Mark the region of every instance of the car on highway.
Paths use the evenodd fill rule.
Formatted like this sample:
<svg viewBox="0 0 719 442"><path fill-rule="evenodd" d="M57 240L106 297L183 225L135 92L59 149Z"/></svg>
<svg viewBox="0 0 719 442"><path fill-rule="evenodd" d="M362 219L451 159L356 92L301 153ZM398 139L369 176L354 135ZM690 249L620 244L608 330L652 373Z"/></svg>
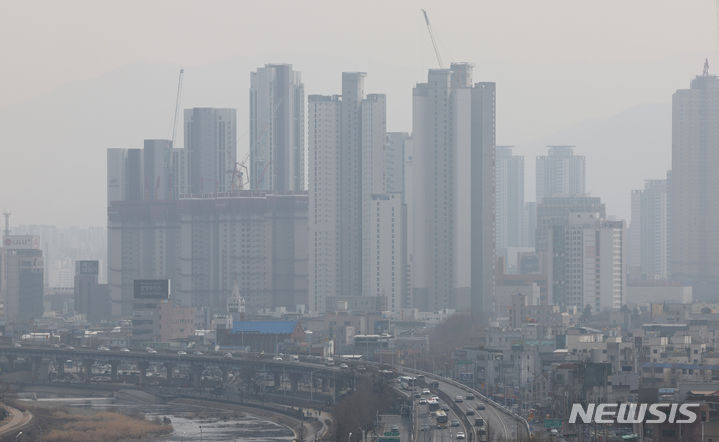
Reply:
<svg viewBox="0 0 719 442"><path fill-rule="evenodd" d="M484 403L479 403L476 408L481 411L481 410L485 410L486 407Z"/></svg>
<svg viewBox="0 0 719 442"><path fill-rule="evenodd" d="M446 412L449 412L450 410L449 406L447 404L443 403L442 405L441 403L440 409Z"/></svg>
<svg viewBox="0 0 719 442"><path fill-rule="evenodd" d="M478 417L474 419L474 425L477 426L481 427L485 425L485 422L483 418L479 417Z"/></svg>
<svg viewBox="0 0 719 442"><path fill-rule="evenodd" d="M228 352L223 355L224 358L231 358L233 357L232 353Z"/></svg>
<svg viewBox="0 0 719 442"><path fill-rule="evenodd" d="M469 393L465 396L466 400L474 400L475 398L475 396L471 393Z"/></svg>
<svg viewBox="0 0 719 442"><path fill-rule="evenodd" d="M475 412L472 408L468 408L466 411L466 414L469 415L474 415L475 413Z"/></svg>
<svg viewBox="0 0 719 442"><path fill-rule="evenodd" d="M102 351L110 351L110 349L104 346L101 346L97 348L97 350Z"/></svg>
<svg viewBox="0 0 719 442"><path fill-rule="evenodd" d="M419 400L419 404L422 405L426 405L428 404L428 400L424 398L422 398Z"/></svg>
<svg viewBox="0 0 719 442"><path fill-rule="evenodd" d="M148 353L154 354L158 352L157 351L150 347L147 347L146 350L147 354Z"/></svg>
<svg viewBox="0 0 719 442"><path fill-rule="evenodd" d="M451 427L458 427L460 426L460 422L458 420L454 419L452 420L451 421Z"/></svg>
<svg viewBox="0 0 719 442"><path fill-rule="evenodd" d="M126 348L121 348L120 351L123 352L130 352L130 349Z"/></svg>
<svg viewBox="0 0 719 442"><path fill-rule="evenodd" d="M183 356L187 355L187 352L181 350L177 352L178 357L179 356Z"/></svg>
<svg viewBox="0 0 719 442"><path fill-rule="evenodd" d="M431 393L429 389L423 389L421 394L424 395L430 395Z"/></svg>
<svg viewBox="0 0 719 442"><path fill-rule="evenodd" d="M391 426L391 431L394 432L399 432L399 426L396 424L395 424Z"/></svg>
<svg viewBox="0 0 719 442"><path fill-rule="evenodd" d="M339 366L339 368L344 369L350 368L349 367L346 363L342 363Z"/></svg>
<svg viewBox="0 0 719 442"><path fill-rule="evenodd" d="M274 359L272 360L277 361L281 361L284 359L280 356L276 356L272 358Z"/></svg>
<svg viewBox="0 0 719 442"><path fill-rule="evenodd" d="M421 398L421 396L420 392L416 391L415 391L413 395L414 398L417 399Z"/></svg>
<svg viewBox="0 0 719 442"><path fill-rule="evenodd" d="M456 395L455 398L455 402L459 403L463 402L463 398L462 395Z"/></svg>
<svg viewBox="0 0 719 442"><path fill-rule="evenodd" d="M456 437L457 440L464 440L466 437L464 432L460 431L458 431Z"/></svg>
<svg viewBox="0 0 719 442"><path fill-rule="evenodd" d="M429 425L425 423L424 422L421 426L420 431L429 431L430 429Z"/></svg>

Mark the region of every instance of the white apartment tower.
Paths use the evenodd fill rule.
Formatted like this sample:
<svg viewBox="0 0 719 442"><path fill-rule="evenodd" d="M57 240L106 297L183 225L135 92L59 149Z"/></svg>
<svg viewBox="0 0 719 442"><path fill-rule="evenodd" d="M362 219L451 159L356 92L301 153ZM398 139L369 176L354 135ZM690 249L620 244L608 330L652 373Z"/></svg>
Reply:
<svg viewBox="0 0 719 442"><path fill-rule="evenodd" d="M548 154L544 156L538 156L536 162L536 202L540 204L545 197L564 196L581 196L585 194L585 156L574 155L574 146L559 145L557 146L548 146Z"/></svg>
<svg viewBox="0 0 719 442"><path fill-rule="evenodd" d="M305 106L304 86L302 82L300 73L293 70L291 64L268 64L251 74L250 101L250 187L254 190L281 192L297 192L305 190L305 146L304 142Z"/></svg>
<svg viewBox="0 0 719 442"><path fill-rule="evenodd" d="M342 96L326 96L312 95L308 96L309 188L310 255L309 262L309 311L322 312L331 307L325 304L328 297L344 298L362 296L386 297L388 308L395 310L401 308L404 291L403 230L404 211L402 193L391 192L399 179L390 175L390 171L403 168L403 152L393 152L399 146L388 142L386 130L386 97L380 94L364 95L364 73L345 72L342 78ZM396 159L399 163L391 162L388 158Z"/></svg>
<svg viewBox="0 0 719 442"><path fill-rule="evenodd" d="M495 155L495 83L472 83L472 65L464 63L453 63L450 69L429 69L428 82L417 84L413 91L413 125L411 153L406 179L407 189L412 188L407 200L408 220L408 262L414 307L427 312L447 308L470 310L477 315L491 312L494 295L495 229L494 159Z"/></svg>

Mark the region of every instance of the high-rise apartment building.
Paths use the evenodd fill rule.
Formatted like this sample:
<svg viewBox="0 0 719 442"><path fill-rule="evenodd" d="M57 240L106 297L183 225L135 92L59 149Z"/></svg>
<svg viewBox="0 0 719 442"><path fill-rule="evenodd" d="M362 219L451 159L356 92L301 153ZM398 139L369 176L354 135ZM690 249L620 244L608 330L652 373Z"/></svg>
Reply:
<svg viewBox="0 0 719 442"><path fill-rule="evenodd" d="M524 157L512 154L512 146L497 146L496 152L496 248L498 253L506 256L506 248L511 247L517 247L526 246L523 242L524 214Z"/></svg>
<svg viewBox="0 0 719 442"><path fill-rule="evenodd" d="M210 320L212 315L227 313L228 298L238 292L249 313L280 307L293 311L299 306L307 305L307 195L269 195L252 191L245 191L221 198L184 198L168 201L117 202L111 205L108 211L108 264L113 316L127 318L132 315L134 281L140 279L167 279L172 281L174 303L180 306L195 307L200 317ZM201 320L198 324L207 325Z"/></svg>
<svg viewBox="0 0 719 442"><path fill-rule="evenodd" d="M31 235L5 235L0 253L0 291L4 304L4 316L6 327L6 333L14 333L32 330L29 324L31 320L42 316L44 310L43 303L44 288L43 279L44 268L43 253L40 247L40 237Z"/></svg>
<svg viewBox="0 0 719 442"><path fill-rule="evenodd" d="M571 213L582 213L586 212L599 213L599 218L604 219L606 214L604 205L599 197L576 196L574 197L560 196L544 198L541 203L537 204L536 214L536 235L535 240L537 252L540 254L548 250L548 244L549 232L554 226L567 224Z"/></svg>
<svg viewBox="0 0 719 442"><path fill-rule="evenodd" d="M326 305L326 298L350 298L360 296L377 296L391 298L402 299L404 266L401 261L403 232L402 197L400 193L390 195L401 182L401 177L391 176L389 172L403 168L403 146L396 137L388 140L386 130L386 98L381 94L364 95L364 73L346 72L342 74L342 96L326 96L312 95L308 97L309 144L310 290L310 310L321 312L333 307ZM382 274L377 273L378 263L395 262L395 284L393 288L392 267L379 266ZM394 301L395 308L399 308L399 301Z"/></svg>
<svg viewBox="0 0 719 442"><path fill-rule="evenodd" d="M644 189L632 191L632 218L629 230L629 240L631 247L629 263L630 268L639 279L647 279L651 280L668 278L668 252L669 234L668 223L669 197L667 179L660 180L646 180Z"/></svg>
<svg viewBox="0 0 719 442"><path fill-rule="evenodd" d="M165 200L173 198L173 153L172 142L169 140L145 140L144 144L142 160L143 179L143 192L145 200Z"/></svg>
<svg viewBox="0 0 719 442"><path fill-rule="evenodd" d="M538 156L536 162L536 201L539 205L545 197L562 196L581 196L585 194L585 156L574 155L574 146L548 146L548 154L544 156Z"/></svg>
<svg viewBox="0 0 719 442"><path fill-rule="evenodd" d="M494 194L495 156L495 83L472 83L472 65L464 63L453 63L450 69L430 69L427 83L417 84L413 92L413 125L411 153L408 163L406 181L411 189L408 193L408 260L414 307L428 312L447 308L468 309L477 314L486 314L491 310L494 294L495 230Z"/></svg>
<svg viewBox="0 0 719 442"><path fill-rule="evenodd" d="M305 119L305 95L300 73L293 70L291 64L268 64L251 74L250 101L250 187L254 190L277 192L298 192L305 189L305 145L304 141Z"/></svg>
<svg viewBox="0 0 719 442"><path fill-rule="evenodd" d="M575 307L583 310L588 306L595 312L607 309L619 309L626 298L626 270L624 221L605 221L599 212L572 212L565 223L555 224L549 232L548 249L547 253L549 266L547 272L550 295L550 303L558 305L562 308Z"/></svg>
<svg viewBox="0 0 719 442"><path fill-rule="evenodd" d="M179 172L187 175L187 188L188 192L195 195L225 193L233 191L234 168L237 161L237 148L236 113L235 109L213 108L193 108L184 110L184 147L187 157L187 170Z"/></svg>
<svg viewBox="0 0 719 442"><path fill-rule="evenodd" d="M719 230L716 226L716 221L719 217L719 174L715 171L719 170L719 77L705 74L692 80L690 88L678 90L673 94L672 109L672 168L670 198L670 240L669 267L672 279L685 284L693 286L694 299L702 301L716 301L719 282Z"/></svg>

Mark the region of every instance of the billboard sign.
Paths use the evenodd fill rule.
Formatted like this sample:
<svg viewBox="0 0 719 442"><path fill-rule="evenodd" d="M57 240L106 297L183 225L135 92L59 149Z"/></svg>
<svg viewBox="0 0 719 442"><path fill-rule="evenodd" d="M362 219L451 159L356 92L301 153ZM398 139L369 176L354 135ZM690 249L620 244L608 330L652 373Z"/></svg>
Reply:
<svg viewBox="0 0 719 442"><path fill-rule="evenodd" d="M140 280L134 280L134 293L133 291L134 298L155 299L169 299L170 280L166 279L142 279Z"/></svg>
<svg viewBox="0 0 719 442"><path fill-rule="evenodd" d="M6 249L40 249L40 237L35 235L8 235L3 238L3 247Z"/></svg>
<svg viewBox="0 0 719 442"><path fill-rule="evenodd" d="M80 274L84 274L97 275L99 268L99 262L96 260L83 260L81 261L76 261L76 272Z"/></svg>

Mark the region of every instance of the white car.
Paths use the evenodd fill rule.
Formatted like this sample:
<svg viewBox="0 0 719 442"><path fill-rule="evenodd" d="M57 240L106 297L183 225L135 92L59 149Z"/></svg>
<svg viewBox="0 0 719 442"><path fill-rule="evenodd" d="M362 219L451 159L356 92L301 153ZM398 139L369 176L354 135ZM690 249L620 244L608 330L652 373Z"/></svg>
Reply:
<svg viewBox="0 0 719 442"><path fill-rule="evenodd" d="M123 348L119 351L124 352L130 352L130 349L126 348Z"/></svg>
<svg viewBox="0 0 719 442"><path fill-rule="evenodd" d="M424 389L421 394L424 395L430 395L431 393L429 389Z"/></svg>
<svg viewBox="0 0 719 442"><path fill-rule="evenodd" d="M101 351L110 351L110 349L106 347L102 346L98 347L98 350Z"/></svg>
<svg viewBox="0 0 719 442"><path fill-rule="evenodd" d="M277 361L281 361L283 360L281 356L276 356L272 358L274 359L272 360Z"/></svg>
<svg viewBox="0 0 719 442"><path fill-rule="evenodd" d="M456 437L457 440L461 440L465 439L465 435L464 432L458 431Z"/></svg>
<svg viewBox="0 0 719 442"><path fill-rule="evenodd" d="M341 363L339 366L340 368L345 369L349 368L350 367L346 364L345 363Z"/></svg>
<svg viewBox="0 0 719 442"><path fill-rule="evenodd" d="M463 402L463 397L460 395L456 395L455 400L455 402L459 403Z"/></svg>
<svg viewBox="0 0 719 442"><path fill-rule="evenodd" d="M223 357L226 358L231 358L233 357L232 353L226 352L228 353L225 353Z"/></svg>
<svg viewBox="0 0 719 442"><path fill-rule="evenodd" d="M186 352L181 350L182 351L178 351L177 354L179 356L184 356L188 354Z"/></svg>
<svg viewBox="0 0 719 442"><path fill-rule="evenodd" d="M146 350L147 354L148 353L154 354L158 352L154 349L150 347L147 347Z"/></svg>

